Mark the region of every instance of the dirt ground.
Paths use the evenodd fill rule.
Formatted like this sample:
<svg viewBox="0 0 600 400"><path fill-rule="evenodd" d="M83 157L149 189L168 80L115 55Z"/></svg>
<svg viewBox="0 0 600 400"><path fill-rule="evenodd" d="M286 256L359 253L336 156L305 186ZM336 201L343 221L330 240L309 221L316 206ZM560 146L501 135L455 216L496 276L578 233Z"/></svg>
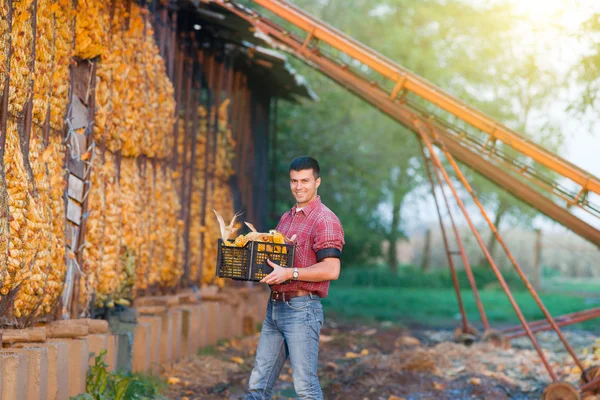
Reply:
<svg viewBox="0 0 600 400"><path fill-rule="evenodd" d="M453 342L452 330L427 330L416 328L409 329L388 323L367 325L355 324L344 324L328 321L322 331L318 372L325 399L362 400L443 399L539 399L543 388L551 380L528 339L515 339L509 349L500 349L484 343L475 343L469 347ZM244 399L246 385L252 368L258 335L220 344L212 351L205 350L204 354L191 357L164 370L163 374L170 382L167 398L182 400ZM555 334L544 332L537 335L551 364L562 379L574 383L578 381L581 373L560 343ZM572 331L564 333L582 359L585 366L600 364L600 341L592 333ZM274 399L295 398L289 361L284 368L276 386Z"/></svg>

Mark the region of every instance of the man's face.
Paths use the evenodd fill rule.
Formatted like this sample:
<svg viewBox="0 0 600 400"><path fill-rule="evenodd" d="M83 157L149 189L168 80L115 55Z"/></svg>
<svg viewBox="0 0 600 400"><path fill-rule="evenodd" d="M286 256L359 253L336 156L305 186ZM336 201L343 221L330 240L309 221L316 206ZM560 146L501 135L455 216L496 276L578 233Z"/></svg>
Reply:
<svg viewBox="0 0 600 400"><path fill-rule="evenodd" d="M315 179L314 174L312 169L298 171L292 170L290 172L290 185L291 191L296 200L298 207L303 207L306 205L317 196L317 189L321 182L320 178Z"/></svg>

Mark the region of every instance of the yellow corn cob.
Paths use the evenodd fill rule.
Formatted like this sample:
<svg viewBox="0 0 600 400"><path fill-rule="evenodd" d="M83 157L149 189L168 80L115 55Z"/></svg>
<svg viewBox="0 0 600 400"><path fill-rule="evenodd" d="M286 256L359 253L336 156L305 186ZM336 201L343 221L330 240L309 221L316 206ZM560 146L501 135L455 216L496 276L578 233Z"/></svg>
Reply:
<svg viewBox="0 0 600 400"><path fill-rule="evenodd" d="M75 44L76 52L76 56L82 59L91 59L101 55L105 52L108 32L108 27L107 20L102 16L107 13L110 2L106 2L89 0L78 0L77 5L76 32L76 40Z"/></svg>
<svg viewBox="0 0 600 400"><path fill-rule="evenodd" d="M98 280L96 301L98 305L103 306L108 301L118 288L118 280L123 268L120 257L121 228L122 222L121 200L120 187L117 178L117 169L114 155L108 152L105 155L104 166L103 164L105 198L104 219L105 226L104 231L104 243L100 271L98 275Z"/></svg>
<svg viewBox="0 0 600 400"><path fill-rule="evenodd" d="M43 125L45 122L51 95L52 85L52 73L54 66L55 51L56 47L54 41L54 32L56 28L54 16L52 9L53 0L38 0L37 4L36 23L36 49L35 74L33 100L33 120L34 124ZM34 133L40 135L38 139L41 144L41 138L42 130L34 130Z"/></svg>
<svg viewBox="0 0 600 400"><path fill-rule="evenodd" d="M70 66L71 60L74 54L74 32L75 12L72 0L58 0L50 7L55 16L56 22L55 42L54 69L52 75L52 95L50 99L50 119L51 127L55 130L60 132L63 128L67 105L69 101L70 71Z"/></svg>

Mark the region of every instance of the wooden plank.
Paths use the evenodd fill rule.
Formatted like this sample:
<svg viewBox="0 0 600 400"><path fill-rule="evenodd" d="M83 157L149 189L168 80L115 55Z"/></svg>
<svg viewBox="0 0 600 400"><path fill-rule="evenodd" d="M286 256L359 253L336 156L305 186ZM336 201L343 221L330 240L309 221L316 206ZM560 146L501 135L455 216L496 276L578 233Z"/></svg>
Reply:
<svg viewBox="0 0 600 400"><path fill-rule="evenodd" d="M84 181L72 174L69 175L68 192L68 196L80 203L83 202L84 190Z"/></svg>
<svg viewBox="0 0 600 400"><path fill-rule="evenodd" d="M22 343L29 342L46 342L46 329L42 327L38 328L18 329L7 329L3 330L2 340L2 344Z"/></svg>
<svg viewBox="0 0 600 400"><path fill-rule="evenodd" d="M76 176L80 179L85 179L85 164L83 161L70 158L69 159L69 166L68 164L69 171L72 174Z"/></svg>
<svg viewBox="0 0 600 400"><path fill-rule="evenodd" d="M73 251L77 248L78 244L78 236L79 228L77 225L70 223L72 222L67 222L66 231L66 243L69 248Z"/></svg>
<svg viewBox="0 0 600 400"><path fill-rule="evenodd" d="M72 119L71 124L74 130L76 130L87 127L89 123L89 119L88 117L89 113L88 108L84 105L79 97L73 94L72 103ZM85 151L82 148L81 152Z"/></svg>
<svg viewBox="0 0 600 400"><path fill-rule="evenodd" d="M68 198L67 205L67 219L77 225L81 225L82 209L81 205L70 198Z"/></svg>

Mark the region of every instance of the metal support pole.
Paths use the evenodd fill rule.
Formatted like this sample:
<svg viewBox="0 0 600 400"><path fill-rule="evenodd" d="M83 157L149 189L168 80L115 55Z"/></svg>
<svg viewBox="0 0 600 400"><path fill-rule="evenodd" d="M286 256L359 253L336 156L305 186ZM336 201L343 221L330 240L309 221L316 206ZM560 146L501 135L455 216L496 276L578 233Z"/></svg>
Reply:
<svg viewBox="0 0 600 400"><path fill-rule="evenodd" d="M457 175L465 187L472 197L496 238L503 248L507 256L529 291L542 312L552 327L559 337L565 348L569 353L577 365L584 371L584 368L575 352L569 344L543 303L541 299L531 284L518 263L508 248L505 242L497 230L494 224L488 216L483 206L477 197L452 156L443 145L442 149Z"/></svg>
<svg viewBox="0 0 600 400"><path fill-rule="evenodd" d="M464 205L452 183L441 162L437 156L427 135L423 125L420 133L422 138L428 149L431 158L438 170L442 172L444 178L448 186L451 190L481 248L489 262L496 276L507 296L519 319L525 328L530 339L547 371L554 382L558 379L556 374L546 358L533 334L527 325L527 322L500 271L493 260L480 235L468 214Z"/></svg>
<svg viewBox="0 0 600 400"><path fill-rule="evenodd" d="M439 205L432 174L429 164L429 161L425 154L423 147L422 140L420 148L424 163L434 199L439 221L441 231L445 250L451 273L454 287L461 316L463 328L463 333L469 333L469 326L462 299L459 282L456 270L450 251L442 216Z"/></svg>

